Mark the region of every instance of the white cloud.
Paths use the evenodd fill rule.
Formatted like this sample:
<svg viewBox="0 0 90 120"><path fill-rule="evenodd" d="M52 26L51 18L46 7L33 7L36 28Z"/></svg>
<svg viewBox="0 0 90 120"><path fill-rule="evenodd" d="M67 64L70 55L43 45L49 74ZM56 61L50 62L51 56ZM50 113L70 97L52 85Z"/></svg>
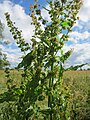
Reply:
<svg viewBox="0 0 90 120"><path fill-rule="evenodd" d="M15 22L16 23L15 26L19 28L21 31L22 29L22 35L25 39L26 42L30 42L30 39L33 34L34 25L33 27L31 24L31 17L28 16L25 12L24 8L17 4L13 4L12 2L8 1L4 1L0 3L0 19L5 26L5 28L3 32L4 38L5 36L4 40L6 40L7 42L7 40L11 42L10 45L6 46L8 47L4 46L0 46L1 49L2 47L2 51L7 54L8 60L10 60L11 63L15 66L18 61L19 64L19 60L18 59L20 55L21 57L21 54L20 49L19 49L16 47L15 46L16 45L14 40L13 39L12 34L10 32L8 26L7 28L7 24L4 13L7 12L10 14L11 18L11 20ZM14 44L14 48L13 47Z"/></svg>
<svg viewBox="0 0 90 120"><path fill-rule="evenodd" d="M11 45L7 45L9 46L7 47L1 44L0 47L2 49L2 53L3 53L7 55L7 60L10 61L11 65L11 67L15 67L19 62L20 64L22 53L20 51L20 49L16 48L18 49L13 49L11 48L12 44Z"/></svg>
<svg viewBox="0 0 90 120"><path fill-rule="evenodd" d="M86 38L87 40L90 36L90 33L87 31L86 31L82 33L78 32L79 31L75 31L70 33L69 34L70 37L69 40L75 43L78 43L80 40L84 42L86 41L87 42Z"/></svg>
<svg viewBox="0 0 90 120"><path fill-rule="evenodd" d="M68 50L71 48L74 48L74 50L72 54L69 58L66 63L67 66L68 64L68 66L81 64L88 63L90 64L90 44L86 43L82 43L84 44L75 44L68 46L67 44L64 49L67 51Z"/></svg>
<svg viewBox="0 0 90 120"><path fill-rule="evenodd" d="M8 1L4 1L4 2L0 4L0 18L5 25L5 29L3 33L5 35L6 39L13 41L11 40L12 36L9 31L8 27L6 25L5 14L4 16L5 12L9 12L11 17L11 20L15 22L17 24L15 25L19 27L18 28L22 30L22 34L26 41L26 42L30 42L30 38L33 34L34 25L33 27L31 24L31 19L25 12L24 8L17 4L13 4L12 2Z"/></svg>
<svg viewBox="0 0 90 120"><path fill-rule="evenodd" d="M17 64L21 62L22 58L21 60L21 53L14 54L12 53L13 54L7 53L8 61L10 61L11 65L11 67L16 67Z"/></svg>
<svg viewBox="0 0 90 120"><path fill-rule="evenodd" d="M80 20L85 21L83 22L88 22L90 19L90 0L83 0L83 6L82 6L80 11L78 15L80 16Z"/></svg>
<svg viewBox="0 0 90 120"><path fill-rule="evenodd" d="M48 4L47 6L45 6L47 10L46 11L44 8L41 10L42 17L47 20L48 20L49 23L51 20L50 16L48 12L47 9L48 11L50 8Z"/></svg>
<svg viewBox="0 0 90 120"><path fill-rule="evenodd" d="M26 42L30 42L30 38L33 34L33 31L34 27L29 23L31 23L31 19L25 12L24 8L17 4L14 4L8 0L4 1L5 2L0 3L0 17L1 21L5 24L5 29L3 33L4 37L5 36L4 40L9 40L11 42L9 46L8 44L8 47L1 45L0 44L0 48L2 48L3 52L7 54L8 59L11 63L13 67L14 66L18 63L19 63L21 59L18 58L21 57L22 54L21 54L20 50L15 47L13 49L13 44L14 46L15 42L12 37L11 33L9 32L9 28L7 27L4 13L7 12L9 12L11 16L12 21L15 21L17 27L21 30L22 30L22 33L26 41ZM72 45L65 45L65 48L64 48L66 51L70 49L70 48L74 48L74 52L73 53L67 62L68 62L69 65L73 65L85 63L90 62L90 54L89 56L90 50L90 42L86 40L90 37L90 34L86 27L85 26L85 31L81 32L75 31L71 33L70 34L70 41L74 42L73 43ZM90 23L87 22L90 20L90 12L89 14L90 8L90 0L84 0L84 4L79 13L78 16L80 16L80 20L86 23L82 25L77 22L78 23L74 26L77 26L82 29L85 25L90 26ZM48 12L45 11L47 10L42 9L42 13L43 17L49 21L51 21L50 16L49 18ZM82 42L82 44L79 43L80 39ZM49 9L49 6L46 7Z"/></svg>
<svg viewBox="0 0 90 120"><path fill-rule="evenodd" d="M76 25L74 26L77 27L77 31L74 31L69 34L70 35L70 39L69 40L73 42L73 44L68 46L68 45L65 46L66 50L68 47L74 48L74 52L73 53L70 57L67 62L69 66L70 65L75 65L79 64L88 63L90 64L90 33L89 29L90 23L90 0L83 0L84 2L83 1L83 6L81 8L79 13L78 14L79 18L80 16L80 21L77 21Z"/></svg>

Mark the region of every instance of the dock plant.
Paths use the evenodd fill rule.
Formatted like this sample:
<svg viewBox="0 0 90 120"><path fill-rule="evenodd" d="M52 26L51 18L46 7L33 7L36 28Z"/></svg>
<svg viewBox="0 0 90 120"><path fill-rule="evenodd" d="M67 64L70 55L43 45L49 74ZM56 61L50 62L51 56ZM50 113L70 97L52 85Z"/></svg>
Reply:
<svg viewBox="0 0 90 120"><path fill-rule="evenodd" d="M70 109L69 108L69 104L68 100L70 95L70 92L68 88L63 87L63 75L64 71L71 70L76 70L84 65L74 66L75 67L71 66L72 67L64 69L64 65L67 60L74 50L70 48L69 50L65 52L63 48L64 48L66 41L67 43L70 38L69 37L69 33L72 32L72 28L78 19L77 14L79 11L82 4L82 0L47 0L47 3L49 7L45 6L41 9L40 5L39 5L37 0L35 0L34 5L30 5L30 16L32 19L32 23L31 23L34 27L34 35L30 39L30 43L26 43L22 35L22 33L15 25L10 18L10 14L9 13L5 13L6 18L8 27L9 27L14 39L15 39L18 46L24 54L22 61L18 64L17 69L18 69L22 68L23 72L22 74L22 78L20 86L18 87L12 84L12 79L11 81L9 71L7 68L6 71L8 79L8 84L7 92L3 93L0 97L0 102L7 102L7 109L3 108L3 113L2 117L6 120L68 120L73 117ZM50 20L44 18L42 14L42 9L44 9L50 18Z"/></svg>

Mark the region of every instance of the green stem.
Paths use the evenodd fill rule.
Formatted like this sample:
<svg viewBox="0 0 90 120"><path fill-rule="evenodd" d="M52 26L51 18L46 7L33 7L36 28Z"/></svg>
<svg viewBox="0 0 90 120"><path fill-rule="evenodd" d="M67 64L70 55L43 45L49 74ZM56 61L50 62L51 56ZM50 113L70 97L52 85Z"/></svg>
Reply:
<svg viewBox="0 0 90 120"><path fill-rule="evenodd" d="M48 107L50 107L51 108L50 115L50 120L53 120L52 115L53 117L52 111L52 103L53 97L52 93L53 89L53 82L54 78L53 73L50 78L49 83L50 95L48 97ZM54 64L53 61L51 67L51 72L53 72L53 68Z"/></svg>
<svg viewBox="0 0 90 120"><path fill-rule="evenodd" d="M58 81L62 87L62 81L63 83L62 79L63 73L62 69L63 71L62 64L60 64L59 73Z"/></svg>

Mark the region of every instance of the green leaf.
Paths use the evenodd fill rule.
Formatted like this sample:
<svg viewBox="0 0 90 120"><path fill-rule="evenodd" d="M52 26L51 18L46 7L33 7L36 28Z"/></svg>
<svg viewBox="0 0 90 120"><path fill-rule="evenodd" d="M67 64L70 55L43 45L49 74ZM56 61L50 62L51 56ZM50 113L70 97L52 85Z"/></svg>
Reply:
<svg viewBox="0 0 90 120"><path fill-rule="evenodd" d="M26 55L23 59L21 63L19 63L18 68L21 68L25 66L25 67L29 66L32 62L34 58L34 55L32 50L31 52Z"/></svg>
<svg viewBox="0 0 90 120"><path fill-rule="evenodd" d="M46 97L42 95L41 94L38 98L39 101L43 101L45 98Z"/></svg>
<svg viewBox="0 0 90 120"><path fill-rule="evenodd" d="M68 0L61 0L61 2L65 4L67 1Z"/></svg>
<svg viewBox="0 0 90 120"><path fill-rule="evenodd" d="M17 89L14 91L15 95L19 95L22 94L22 90L21 89Z"/></svg>
<svg viewBox="0 0 90 120"><path fill-rule="evenodd" d="M75 70L73 71L78 70L78 68L80 68L86 65L88 65L88 63L83 64L74 66L71 66L64 71L71 70Z"/></svg>
<svg viewBox="0 0 90 120"><path fill-rule="evenodd" d="M67 21L62 22L61 25L62 27L66 27L70 25L70 21L67 20Z"/></svg>
<svg viewBox="0 0 90 120"><path fill-rule="evenodd" d="M41 10L36 10L36 14L39 15L41 14Z"/></svg>
<svg viewBox="0 0 90 120"><path fill-rule="evenodd" d="M16 96L12 94L14 93L10 91L6 91L8 92L4 92L3 94L0 94L0 103L2 103L6 101L7 102L12 101L16 101L15 97L16 99Z"/></svg>
<svg viewBox="0 0 90 120"><path fill-rule="evenodd" d="M73 49L70 50L60 57L60 60L64 63L69 57L72 53L73 51Z"/></svg>

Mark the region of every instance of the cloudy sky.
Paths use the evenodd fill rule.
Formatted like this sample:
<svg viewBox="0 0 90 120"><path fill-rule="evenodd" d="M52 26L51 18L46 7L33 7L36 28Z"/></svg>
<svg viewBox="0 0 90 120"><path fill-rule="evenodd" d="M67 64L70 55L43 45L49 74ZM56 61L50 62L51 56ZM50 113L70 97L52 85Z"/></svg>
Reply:
<svg viewBox="0 0 90 120"><path fill-rule="evenodd" d="M22 55L22 54L18 48L15 41L12 37L11 33L9 31L9 27L8 29L7 24L6 22L4 13L7 12L9 12L11 16L12 22L13 20L21 31L22 29L22 34L24 37L26 41L26 42L30 42L30 39L33 34L33 31L34 27L30 25L31 21L31 18L28 16L29 12L29 7L31 3L32 5L34 0L0 0L0 19L3 24L4 22L5 27L3 33L4 37L4 41L10 41L10 44L8 45L1 45L0 43L0 48L2 49L3 53L7 54L7 57L11 64L11 67L13 67L17 65L21 60L20 58ZM69 44L66 44L65 46L65 50L67 50L71 48L74 48L74 51L70 58L68 60L66 64L69 65L74 65L86 63L90 63L90 0L84 0L83 5L78 14L78 15L80 18L79 22L78 20L77 22L73 28L73 32L71 33L70 34ZM45 1L46 0L39 0L39 2L40 4L48 7ZM42 8L42 13L45 18L49 19L49 17Z"/></svg>

